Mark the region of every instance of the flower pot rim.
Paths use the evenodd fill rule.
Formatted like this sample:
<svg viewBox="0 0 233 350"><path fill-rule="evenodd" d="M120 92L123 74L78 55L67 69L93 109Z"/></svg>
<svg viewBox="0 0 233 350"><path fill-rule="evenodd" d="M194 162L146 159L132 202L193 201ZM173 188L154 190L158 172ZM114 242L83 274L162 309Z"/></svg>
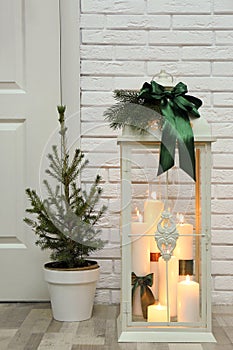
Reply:
<svg viewBox="0 0 233 350"><path fill-rule="evenodd" d="M73 271L79 271L92 270L100 268L97 262L98 261L90 260L84 260L89 264L88 266L80 267L69 268L53 266L54 265L59 263L55 261L48 262L44 264L44 269L48 270L61 271L68 271L66 272Z"/></svg>

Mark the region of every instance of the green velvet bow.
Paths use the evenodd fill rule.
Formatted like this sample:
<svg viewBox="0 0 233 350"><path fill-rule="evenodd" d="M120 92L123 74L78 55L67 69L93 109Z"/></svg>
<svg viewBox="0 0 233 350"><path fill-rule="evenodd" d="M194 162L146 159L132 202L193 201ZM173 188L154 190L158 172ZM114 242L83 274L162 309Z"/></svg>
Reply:
<svg viewBox="0 0 233 350"><path fill-rule="evenodd" d="M155 300L152 292L149 286L151 287L153 283L153 273L151 273L145 276L137 276L133 271L132 273L132 286L133 284L132 293L132 301L135 292L138 287L140 287L141 306L142 308L143 317L147 320L147 307L155 302Z"/></svg>
<svg viewBox="0 0 233 350"><path fill-rule="evenodd" d="M152 80L150 84L145 82L139 94L139 99L143 99L145 103L152 103L159 104L160 109L165 121L163 126L160 150L160 160L158 174L159 175L171 168L174 164L176 141L178 146L180 167L196 181L195 160L194 138L192 129L189 118L189 114L196 118L201 117L197 109L202 105L202 101L194 96L186 95L188 91L186 85L180 82L172 89L168 89Z"/></svg>

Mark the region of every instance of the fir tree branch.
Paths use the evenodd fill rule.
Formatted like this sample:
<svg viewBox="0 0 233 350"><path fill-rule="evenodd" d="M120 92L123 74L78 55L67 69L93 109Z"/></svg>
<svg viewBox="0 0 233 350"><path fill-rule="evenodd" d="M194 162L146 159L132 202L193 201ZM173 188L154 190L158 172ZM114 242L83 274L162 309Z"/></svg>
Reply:
<svg viewBox="0 0 233 350"><path fill-rule="evenodd" d="M35 190L26 189L26 193L30 203L31 207L25 210L29 214L35 216L34 220L28 217L24 218L24 222L31 227L37 236L36 244L42 249L51 249L51 258L64 263L68 267L74 267L83 264L84 259L92 252L103 247L105 242L98 238L100 230L95 226L105 210L105 205L99 210L94 209L99 201L102 190L99 185L100 181L100 176L96 177L89 191L82 190L80 177L82 169L89 163L84 158L84 154L78 149L76 149L71 161L67 148L67 129L65 125L64 106L58 107L59 115L61 142L61 152L60 156L56 145L52 146L52 153L48 154L49 167L45 172L59 182L53 187L47 179L43 181L47 194L47 198L43 200L38 196Z"/></svg>
<svg viewBox="0 0 233 350"><path fill-rule="evenodd" d="M141 132L147 131L150 126L150 124L156 122L159 128L161 129L163 124L163 118L158 104L155 103L153 104L148 103L143 100L138 98L139 91L129 90L114 90L114 98L116 99L117 103L111 106L104 112L104 116L106 120L110 123L110 127L114 129L120 129L127 125L132 127Z"/></svg>

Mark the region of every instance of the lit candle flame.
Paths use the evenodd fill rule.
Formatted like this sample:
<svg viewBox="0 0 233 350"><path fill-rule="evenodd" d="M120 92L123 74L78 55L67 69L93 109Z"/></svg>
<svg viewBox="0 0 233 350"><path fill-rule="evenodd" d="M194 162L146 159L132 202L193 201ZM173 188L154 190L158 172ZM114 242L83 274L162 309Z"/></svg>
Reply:
<svg viewBox="0 0 233 350"><path fill-rule="evenodd" d="M151 193L151 197L153 200L157 200L157 193L155 191Z"/></svg>
<svg viewBox="0 0 233 350"><path fill-rule="evenodd" d="M142 223L143 221L142 213L141 215L140 212L137 208L136 210L136 214L138 219L139 220L137 221Z"/></svg>
<svg viewBox="0 0 233 350"><path fill-rule="evenodd" d="M188 275L186 275L186 282L190 282L190 276Z"/></svg>
<svg viewBox="0 0 233 350"><path fill-rule="evenodd" d="M179 222L179 224L184 224L184 215L181 213L177 213L177 218Z"/></svg>

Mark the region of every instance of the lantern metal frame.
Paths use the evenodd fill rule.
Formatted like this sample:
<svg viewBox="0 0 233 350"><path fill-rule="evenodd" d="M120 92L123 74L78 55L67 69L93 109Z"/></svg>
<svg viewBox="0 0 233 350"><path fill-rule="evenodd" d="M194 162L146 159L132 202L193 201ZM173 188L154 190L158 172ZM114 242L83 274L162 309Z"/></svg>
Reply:
<svg viewBox="0 0 233 350"><path fill-rule="evenodd" d="M121 161L121 249L122 265L121 288L121 297L120 314L118 318L118 342L125 342L215 342L211 327L211 143L216 140L211 136L210 126L203 117L191 121L195 140L196 156L197 178L195 186L196 190L195 204L196 208L195 224L196 228L195 239L197 243L202 238L201 248L196 250L195 254L197 259L201 258L201 275L202 281L201 296L201 310L202 318L201 322L195 323L169 322L162 323L146 322L136 322L132 321L132 317L131 270L131 263L128 262L131 257L131 204L128 198L132 198L131 177L131 153L132 149L150 148L159 147L161 140L161 130L153 130L149 133L141 134L136 132L131 126L126 126L117 141L121 151L120 155ZM196 247L200 247L199 243Z"/></svg>

